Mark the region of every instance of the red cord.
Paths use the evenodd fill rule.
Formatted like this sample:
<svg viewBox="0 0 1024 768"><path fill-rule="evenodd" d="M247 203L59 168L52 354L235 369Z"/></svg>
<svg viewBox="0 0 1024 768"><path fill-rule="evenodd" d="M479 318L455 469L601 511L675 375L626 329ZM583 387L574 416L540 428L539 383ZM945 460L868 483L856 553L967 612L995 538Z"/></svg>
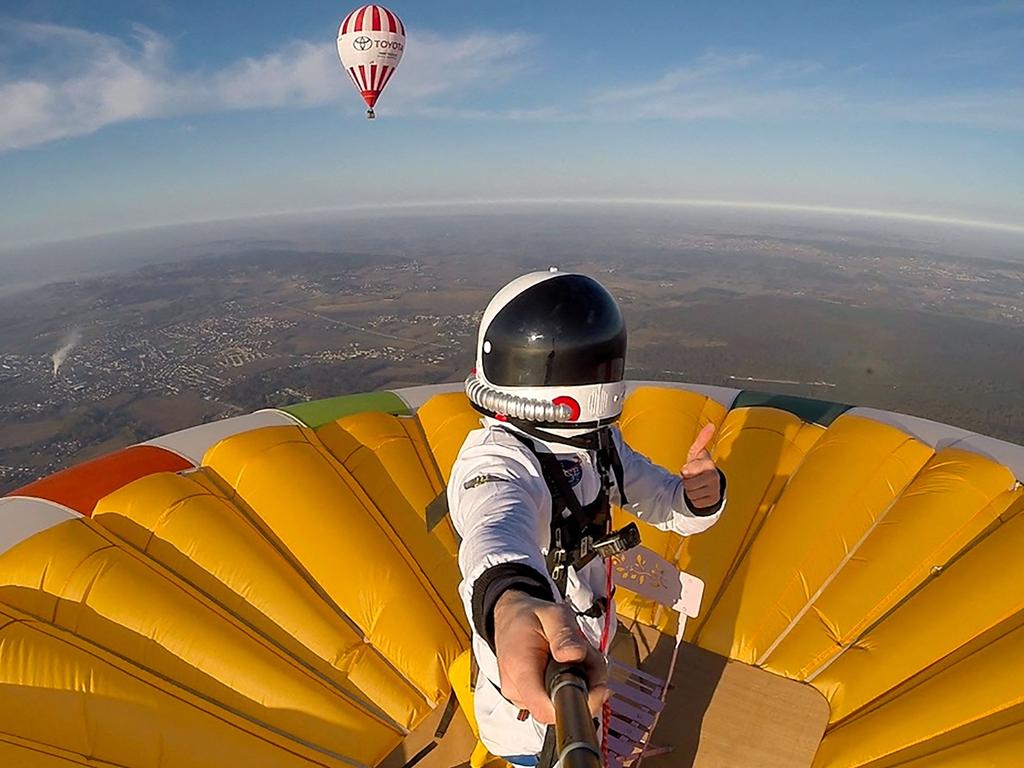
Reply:
<svg viewBox="0 0 1024 768"><path fill-rule="evenodd" d="M604 560L605 567L604 582L604 597L605 601L604 618L604 629L601 630L601 653L608 653L608 634L611 630L611 558L609 557Z"/></svg>
<svg viewBox="0 0 1024 768"><path fill-rule="evenodd" d="M612 558L606 558L606 603L605 618L600 643L600 652L606 655L608 650L607 646L610 632L611 618L613 613L612 596ZM602 709L602 737L601 741L602 761L603 765L608 766L608 745L609 728L611 712L610 698L604 703Z"/></svg>

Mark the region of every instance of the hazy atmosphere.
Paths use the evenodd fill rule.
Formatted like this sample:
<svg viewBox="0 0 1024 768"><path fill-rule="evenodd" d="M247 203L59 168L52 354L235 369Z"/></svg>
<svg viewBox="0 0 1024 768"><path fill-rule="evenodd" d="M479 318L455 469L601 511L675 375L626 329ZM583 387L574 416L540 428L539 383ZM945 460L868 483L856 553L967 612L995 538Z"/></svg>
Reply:
<svg viewBox="0 0 1024 768"><path fill-rule="evenodd" d="M631 326L630 377L709 383L883 407L1022 442L1024 285L1024 3L648 3L643 6L418 2L398 10L409 33L407 54L370 120L339 61L334 42L343 11L336 4L101 2L70 5L16 1L5 4L0 25L0 484L8 489L46 472L158 434L266 406L394 386L460 380L471 365L475 325L490 294L518 272L551 265L595 273L618 295Z"/></svg>
<svg viewBox="0 0 1024 768"><path fill-rule="evenodd" d="M488 199L674 198L865 209L987 222L1019 229L1024 218L1024 4L1017 2L648 2L640 8L621 4L415 2L399 10L412 35L401 69L380 102L380 120L368 122L337 59L334 38L343 10L336 3L134 2L51 3L40 0L9 0L0 20L0 247L167 223L355 205Z"/></svg>
<svg viewBox="0 0 1024 768"><path fill-rule="evenodd" d="M386 6L271 0L1 0L0 22L0 768L639 768L1021 768L1024 742L1024 0L660 0L613 2L398 0Z"/></svg>

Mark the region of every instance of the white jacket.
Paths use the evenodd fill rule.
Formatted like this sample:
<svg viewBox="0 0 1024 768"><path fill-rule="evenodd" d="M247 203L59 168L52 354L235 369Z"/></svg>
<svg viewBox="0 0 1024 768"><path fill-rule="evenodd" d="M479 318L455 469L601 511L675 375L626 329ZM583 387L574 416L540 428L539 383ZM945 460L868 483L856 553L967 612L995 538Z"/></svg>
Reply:
<svg viewBox="0 0 1024 768"><path fill-rule="evenodd" d="M483 428L469 433L453 466L446 494L453 523L462 538L458 559L462 575L460 594L473 631L472 644L480 670L475 693L475 711L481 739L492 754L505 757L540 753L546 727L532 719L517 721L518 709L499 694L500 681L495 654L479 631L480 594L474 609L474 588L482 575L508 569L508 563L530 568L547 581L552 595L559 599L558 592L548 573L545 558L549 545L552 500L539 463L531 451L507 431L515 428L491 418L483 418ZM618 428L611 428L622 466L625 495L630 503L624 509L660 529L688 535L705 531L719 519L725 506L724 495L715 514L696 516L686 502L681 477L660 467L625 445ZM557 455L577 496L584 505L596 499L602 485L592 452L557 443L534 440L537 447ZM578 613L589 609L599 597L605 596L606 578L604 562L597 557L577 572L569 568L566 598ZM605 618L578 617L583 634L598 647ZM613 492L611 502L616 504L618 495Z"/></svg>

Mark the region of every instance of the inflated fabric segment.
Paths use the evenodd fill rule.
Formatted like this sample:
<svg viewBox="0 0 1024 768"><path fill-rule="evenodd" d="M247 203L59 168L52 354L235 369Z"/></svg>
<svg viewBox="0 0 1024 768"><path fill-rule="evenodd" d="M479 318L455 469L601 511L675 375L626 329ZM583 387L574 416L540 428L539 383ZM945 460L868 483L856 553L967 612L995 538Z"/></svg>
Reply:
<svg viewBox="0 0 1024 768"><path fill-rule="evenodd" d="M284 411L312 429L352 414L373 411L395 414L409 414L410 411L404 400L394 393L389 391L372 392L340 396L321 400L299 403L285 407Z"/></svg>
<svg viewBox="0 0 1024 768"><path fill-rule="evenodd" d="M97 505L93 520L183 579L327 681L369 712L383 713L398 731L408 727L425 712L424 701L399 673L370 646L364 644L362 634L322 596L304 574L297 571L272 535L256 527L253 514L219 488L205 468L185 477L164 473L148 476L102 499Z"/></svg>
<svg viewBox="0 0 1024 768"><path fill-rule="evenodd" d="M471 651L467 650L458 657L451 665L448 672L449 679L458 701L459 706L467 721L474 736L478 735L479 731L475 715L473 694L475 681L471 679L472 661Z"/></svg>
<svg viewBox="0 0 1024 768"><path fill-rule="evenodd" d="M428 444L446 484L449 479L452 467L460 449L470 431L480 428L481 415L473 409L466 395L462 391L434 396L417 410L416 416L423 429Z"/></svg>
<svg viewBox="0 0 1024 768"><path fill-rule="evenodd" d="M482 742L478 740L479 732L474 710L474 689L475 681L471 680L472 668L471 651L467 650L454 661L449 670L449 678L457 699L460 710L465 719L474 738L475 744L469 762L470 768L507 768L508 764L503 759L492 756ZM451 761L441 764L445 766L450 765Z"/></svg>
<svg viewBox="0 0 1024 768"><path fill-rule="evenodd" d="M405 431L417 454L435 495L444 492L445 488L444 480L431 451L421 424L413 415L408 417L399 417L398 422Z"/></svg>
<svg viewBox="0 0 1024 768"><path fill-rule="evenodd" d="M716 524L706 532L688 538L678 561L679 568L702 579L705 585L700 617L688 623L685 638L692 642L699 637L699 630L716 605L720 591L731 577L789 479L809 450L825 431L824 427L805 423L789 412L767 407L733 409L727 414L718 435L714 458L728 478L728 508Z"/></svg>
<svg viewBox="0 0 1024 768"><path fill-rule="evenodd" d="M699 432L708 423L721 424L726 412L721 404L705 395L681 389L662 387L638 387L626 399L619 424L625 443L675 475L686 462L688 450ZM650 601L641 600L629 590L621 589L616 593L616 607L620 615L671 633L675 631L675 615ZM635 516L616 508L613 513L613 524L616 529L635 521L639 525L643 545L673 563L677 559L684 539L678 535L638 521Z"/></svg>
<svg viewBox="0 0 1024 768"><path fill-rule="evenodd" d="M33 497L50 500L85 515L90 515L97 501L109 493L141 477L157 472L177 472L192 468L194 464L175 453L153 445L137 445L92 460L61 471L13 491L8 496Z"/></svg>
<svg viewBox="0 0 1024 768"><path fill-rule="evenodd" d="M955 448L983 455L1007 467L1019 480L1024 481L1024 445L1014 444L957 427L903 414L863 407L851 408L851 413L862 414L869 418L896 426L911 435L937 448L944 447Z"/></svg>
<svg viewBox="0 0 1024 768"><path fill-rule="evenodd" d="M814 763L815 768L891 768L994 732L1024 723L1024 614L1006 622L1007 631L940 672L923 680L886 704L831 731L822 742ZM951 605L944 610L956 610Z"/></svg>
<svg viewBox="0 0 1024 768"><path fill-rule="evenodd" d="M644 455L673 474L677 474L686 462L688 449L702 428L710 422L720 427L726 413L725 407L705 395L684 390L661 387L639 387L626 399L619 423L624 441L636 451ZM676 560L683 541L677 534L660 530L644 523L639 523L644 546L670 561ZM615 527L637 520L633 515L616 510Z"/></svg>
<svg viewBox="0 0 1024 768"><path fill-rule="evenodd" d="M144 669L76 635L10 608L0 605L0 765L22 768L48 768L75 765L145 768L222 768L229 765L250 768L344 768L352 763L295 740L256 719L218 705L192 691Z"/></svg>
<svg viewBox="0 0 1024 768"><path fill-rule="evenodd" d="M282 411L267 409L249 414L223 419L189 428L151 439L143 444L158 446L178 454L196 465L200 464L205 453L213 444L231 435L268 426L291 425L298 423L297 419Z"/></svg>
<svg viewBox="0 0 1024 768"><path fill-rule="evenodd" d="M425 403L437 395L452 393L464 393L464 383L460 381L437 384L406 387L393 390L393 393L401 398L411 412L415 412Z"/></svg>
<svg viewBox="0 0 1024 768"><path fill-rule="evenodd" d="M446 486L423 429L418 419L414 417L399 417L399 423L406 432L425 470L430 481L435 498L446 493ZM436 523L432 531L453 558L457 558L460 540L450 516L446 515L442 521ZM426 508L422 511L426 518Z"/></svg>
<svg viewBox="0 0 1024 768"><path fill-rule="evenodd" d="M416 567L422 570L439 600L446 606L451 620L463 628L463 644L468 645L469 631L458 595L460 576L456 559L435 532L426 530L425 509L436 495L417 452L397 417L381 413L363 413L318 428L317 435L332 455L346 467L409 551ZM448 521L434 529L448 535L450 543L455 544Z"/></svg>
<svg viewBox="0 0 1024 768"><path fill-rule="evenodd" d="M1008 627L1024 619L1024 557L1024 500L1017 500L979 541L966 549L950 564L931 576L930 580L879 624L858 640L857 645L820 672L811 682L829 698L833 722L842 721L876 701L888 701L923 678L936 673L1004 633ZM958 694L958 698L973 699L992 681L981 677ZM1001 679L1010 673L996 672Z"/></svg>
<svg viewBox="0 0 1024 768"><path fill-rule="evenodd" d="M635 389L653 387L665 390L670 389L682 389L695 394L704 395L717 402L727 410L732 407L736 398L741 394L742 390L733 388L686 382L681 382L646 380L626 380L626 386L627 398Z"/></svg>
<svg viewBox="0 0 1024 768"><path fill-rule="evenodd" d="M464 648L464 629L451 616L407 548L349 471L331 455L312 431L297 427L273 427L232 437L211 448L203 462L238 492L239 496L286 549L294 563L314 581L325 596L357 626L366 640L419 691L429 708L444 702L448 694L447 667Z"/></svg>
<svg viewBox="0 0 1024 768"><path fill-rule="evenodd" d="M0 501L0 553L41 531L65 521L77 518L79 514L51 501L27 497L2 497Z"/></svg>
<svg viewBox="0 0 1024 768"><path fill-rule="evenodd" d="M931 449L897 429L865 418L841 415L813 445L787 485L706 621L700 636L700 645L717 653L759 666L808 611L856 543L883 518L889 507L932 456Z"/></svg>
<svg viewBox="0 0 1024 768"><path fill-rule="evenodd" d="M445 483L438 466L431 451L421 424L415 417L399 417L399 423L405 431L419 458L429 480L435 497L446 492ZM453 557L457 557L459 540L450 517L445 517L443 524L436 525L433 531Z"/></svg>
<svg viewBox="0 0 1024 768"><path fill-rule="evenodd" d="M924 757L901 763L899 768L978 768L982 766L989 768L1005 767L1010 768L1019 765L1024 754L1024 721L1013 725L1007 726L972 739L943 749L937 752L930 752Z"/></svg>
<svg viewBox="0 0 1024 768"><path fill-rule="evenodd" d="M883 512L860 540L848 540L849 553L816 600L812 611L806 612L780 644L769 655L765 666L794 679L805 679L849 647L867 629L922 583L934 569L944 567L950 560L1022 495L1011 472L1005 467L979 455L956 449L944 449L935 454L893 504Z"/></svg>
<svg viewBox="0 0 1024 768"><path fill-rule="evenodd" d="M4 584L0 588L0 603L49 623L134 664L209 702L211 711L230 711L330 756L345 755L358 763L371 764L389 752L402 737L394 728L345 697L327 683L153 561L124 545L89 518L79 518L43 531L0 556ZM90 709L66 705L60 716L70 719L69 729L78 733L91 722ZM115 729L108 728L105 737L130 739L134 736L121 724ZM43 673L47 667L33 662L32 673ZM26 663L25 657L12 656L10 661Z"/></svg>
<svg viewBox="0 0 1024 768"><path fill-rule="evenodd" d="M86 758L78 757L63 750L41 751L38 745L0 733L0 765L22 768L70 768L84 765L102 768L117 768L114 764L93 760L86 763Z"/></svg>

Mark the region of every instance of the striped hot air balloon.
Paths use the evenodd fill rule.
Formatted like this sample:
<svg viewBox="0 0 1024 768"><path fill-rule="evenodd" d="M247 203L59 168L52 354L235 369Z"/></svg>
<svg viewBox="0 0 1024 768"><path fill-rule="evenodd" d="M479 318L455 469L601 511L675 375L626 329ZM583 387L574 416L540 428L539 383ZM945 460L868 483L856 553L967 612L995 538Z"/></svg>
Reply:
<svg viewBox="0 0 1024 768"><path fill-rule="evenodd" d="M377 5L367 5L350 12L339 26L337 42L338 53L343 67L347 72L368 106L367 118L375 118L374 107L378 98L396 70L404 52L406 38L404 25L398 16L387 8Z"/></svg>

